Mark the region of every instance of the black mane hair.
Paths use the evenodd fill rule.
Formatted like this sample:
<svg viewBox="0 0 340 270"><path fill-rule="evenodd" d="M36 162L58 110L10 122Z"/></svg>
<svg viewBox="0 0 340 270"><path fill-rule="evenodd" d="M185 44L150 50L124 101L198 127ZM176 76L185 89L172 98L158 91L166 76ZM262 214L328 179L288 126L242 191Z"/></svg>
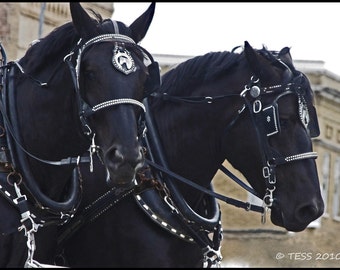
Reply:
<svg viewBox="0 0 340 270"><path fill-rule="evenodd" d="M81 37L77 34L72 22L68 22L56 28L46 36L35 42L33 44L26 52L24 56L19 62L25 66L25 72L29 73L38 72L48 64L47 61L50 63L57 63L63 60L66 55L71 52L76 45L80 38ZM104 21L100 14L95 12L94 10L90 9L90 11L95 18L93 18L94 22L96 23L98 28L102 29L102 32L106 31L107 33L108 30L101 26Z"/></svg>
<svg viewBox="0 0 340 270"><path fill-rule="evenodd" d="M234 66L242 59L241 54L232 52L225 51L223 52L211 52L201 56L197 56L188 60L184 63L179 64L178 66L173 69L168 71L162 76L163 82L162 90L166 93L169 89L173 89L172 95L174 92L184 94L189 94L191 90L190 89L196 85L211 81L215 79L222 74ZM176 86L176 82L182 82Z"/></svg>

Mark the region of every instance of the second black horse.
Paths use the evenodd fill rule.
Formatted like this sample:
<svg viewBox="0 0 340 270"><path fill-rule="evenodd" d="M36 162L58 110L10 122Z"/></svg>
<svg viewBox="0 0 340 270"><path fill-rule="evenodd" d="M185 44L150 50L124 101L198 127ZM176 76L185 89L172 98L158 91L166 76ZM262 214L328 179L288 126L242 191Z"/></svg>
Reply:
<svg viewBox="0 0 340 270"><path fill-rule="evenodd" d="M258 197L263 201L264 209L270 209L272 223L293 232L301 232L313 221L323 214L324 206L321 195L315 159L318 155L314 152L311 138L319 135L318 121L313 102L313 93L306 75L295 69L288 47L276 52L264 49L255 50L245 41L243 52L215 52L192 58L163 75L161 89L146 100L147 110L147 127L146 142L147 166L139 174L137 186L129 191L117 194L100 185L105 175L105 170L91 174L82 168L84 182L83 211L76 216L73 225L61 233L60 241L66 265L73 267L199 267L218 265L221 259L220 247L221 235L220 210L211 188L211 181L225 159L244 175ZM248 204L238 204L249 210L257 210L264 215L260 207ZM195 185L183 183L183 178L191 180ZM226 201L237 204L232 199Z"/></svg>

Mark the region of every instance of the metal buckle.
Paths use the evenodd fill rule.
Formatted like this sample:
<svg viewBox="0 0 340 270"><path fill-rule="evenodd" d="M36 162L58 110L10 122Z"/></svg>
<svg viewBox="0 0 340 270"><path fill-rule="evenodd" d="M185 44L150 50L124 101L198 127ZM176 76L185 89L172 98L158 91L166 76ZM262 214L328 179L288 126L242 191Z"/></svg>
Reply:
<svg viewBox="0 0 340 270"><path fill-rule="evenodd" d="M260 100L255 100L253 104L253 112L255 113L259 113L262 109L262 104Z"/></svg>

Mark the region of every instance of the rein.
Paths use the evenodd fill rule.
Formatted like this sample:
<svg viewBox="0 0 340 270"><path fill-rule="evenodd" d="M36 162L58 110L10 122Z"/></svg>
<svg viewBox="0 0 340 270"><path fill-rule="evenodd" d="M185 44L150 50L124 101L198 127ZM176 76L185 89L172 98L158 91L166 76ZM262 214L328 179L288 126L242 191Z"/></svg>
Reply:
<svg viewBox="0 0 340 270"><path fill-rule="evenodd" d="M58 251L55 253L59 256L63 256L61 254L61 250L63 247L63 243L67 241L73 234L88 223L94 222L97 218L103 214L111 208L117 204L127 196L139 189L139 186L135 186L128 189L112 188L103 194L97 199L93 202L88 205L78 214L66 224L63 228L62 232L58 236Z"/></svg>
<svg viewBox="0 0 340 270"><path fill-rule="evenodd" d="M152 167L160 171L165 173L170 176L198 190L218 199L227 203L235 206L241 208L243 208L248 211L253 211L257 212L264 213L264 208L260 206L250 204L249 202L243 202L223 195L210 190L199 185L185 178L154 162L148 159L145 159L146 163ZM223 172L228 175L235 177L237 177L230 172L231 171L226 172L227 168L223 167L224 168ZM244 187L249 191L253 193L254 191L248 186ZM237 178L236 180L245 185L241 180Z"/></svg>

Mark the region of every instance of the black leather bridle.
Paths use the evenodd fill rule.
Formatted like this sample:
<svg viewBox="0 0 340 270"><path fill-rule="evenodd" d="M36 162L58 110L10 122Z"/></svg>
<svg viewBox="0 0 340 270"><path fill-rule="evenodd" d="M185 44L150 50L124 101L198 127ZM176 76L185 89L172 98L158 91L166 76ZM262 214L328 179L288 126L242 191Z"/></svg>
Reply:
<svg viewBox="0 0 340 270"><path fill-rule="evenodd" d="M305 89L302 88L304 81L308 79L301 73L295 74L291 73L291 78L288 83L280 84L261 88L259 80L254 77L251 78L250 82L241 93L240 95L244 100L250 114L257 136L257 140L261 150L262 168L262 174L266 184L266 191L263 199L264 207L271 207L273 202L273 193L276 188L276 167L290 162L312 158L317 158L317 152L311 152L295 153L288 156L284 156L273 150L269 143L269 137L280 132L280 127L278 105L278 100L284 96L289 95L296 95L298 100L299 116L300 121L311 137L315 137L319 135L319 130L315 112L309 110L305 97ZM264 106L260 98L266 95L275 95L274 100L268 105ZM313 126L310 125L311 116L313 119Z"/></svg>

